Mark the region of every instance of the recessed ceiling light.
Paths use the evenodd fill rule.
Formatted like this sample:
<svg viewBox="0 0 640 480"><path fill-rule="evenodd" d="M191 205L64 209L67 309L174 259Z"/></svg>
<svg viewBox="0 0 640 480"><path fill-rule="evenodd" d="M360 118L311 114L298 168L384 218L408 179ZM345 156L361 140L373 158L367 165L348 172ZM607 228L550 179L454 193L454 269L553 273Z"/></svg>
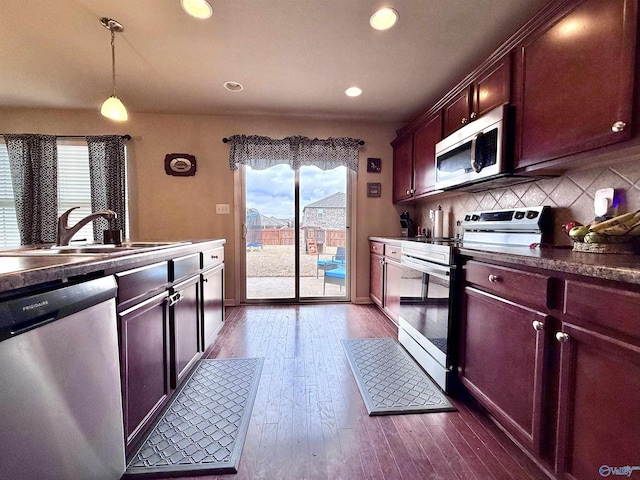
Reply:
<svg viewBox="0 0 640 480"><path fill-rule="evenodd" d="M207 19L211 17L213 13L213 9L207 0L180 0L183 9L190 15L196 18L203 19Z"/></svg>
<svg viewBox="0 0 640 480"><path fill-rule="evenodd" d="M362 93L362 89L358 87L350 87L345 90L345 95L349 96L350 97L356 97L361 95Z"/></svg>
<svg viewBox="0 0 640 480"><path fill-rule="evenodd" d="M228 81L223 84L226 89L233 92L237 92L242 90L244 89L243 85L237 82L232 81Z"/></svg>
<svg viewBox="0 0 640 480"><path fill-rule="evenodd" d="M383 7L374 12L370 18L370 23L371 27L377 30L386 30L392 27L397 23L398 17L398 13L395 9L388 7Z"/></svg>

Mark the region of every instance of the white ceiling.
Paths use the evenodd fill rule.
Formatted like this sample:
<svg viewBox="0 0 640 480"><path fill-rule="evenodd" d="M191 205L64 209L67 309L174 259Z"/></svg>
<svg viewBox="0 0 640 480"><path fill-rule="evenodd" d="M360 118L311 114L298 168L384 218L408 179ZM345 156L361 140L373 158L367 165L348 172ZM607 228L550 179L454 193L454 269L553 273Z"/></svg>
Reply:
<svg viewBox="0 0 640 480"><path fill-rule="evenodd" d="M401 122L410 120L441 97L535 13L548 0L210 0L215 12L209 20L197 20L184 13L178 0L0 0L0 106L76 109L97 109L111 92L110 33L100 24L100 17L111 17L124 25L124 32L116 35L117 93L130 112L297 115ZM399 12L399 23L385 33L373 30L367 20L376 7L390 5ZM344 90L353 84L361 87L365 92L358 98L345 97ZM243 92L228 92L222 85L229 80L244 84Z"/></svg>

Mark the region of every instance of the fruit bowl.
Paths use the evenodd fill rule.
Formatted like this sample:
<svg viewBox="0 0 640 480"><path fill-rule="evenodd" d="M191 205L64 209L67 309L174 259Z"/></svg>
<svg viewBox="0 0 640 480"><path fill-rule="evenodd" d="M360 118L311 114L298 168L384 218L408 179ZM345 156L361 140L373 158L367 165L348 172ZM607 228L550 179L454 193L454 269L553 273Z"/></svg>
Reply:
<svg viewBox="0 0 640 480"><path fill-rule="evenodd" d="M573 250L579 252L598 253L631 254L635 253L634 239L640 238L640 211L628 213L612 218L592 223L586 226L574 221L565 224L561 227L573 241Z"/></svg>

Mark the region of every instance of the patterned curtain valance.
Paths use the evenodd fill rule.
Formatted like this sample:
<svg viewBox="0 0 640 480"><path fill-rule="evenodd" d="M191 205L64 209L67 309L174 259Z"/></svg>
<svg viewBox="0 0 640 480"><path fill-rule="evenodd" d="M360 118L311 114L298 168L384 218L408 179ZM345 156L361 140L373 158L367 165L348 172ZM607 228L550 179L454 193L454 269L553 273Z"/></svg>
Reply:
<svg viewBox="0 0 640 480"><path fill-rule="evenodd" d="M257 170L263 170L279 164L287 164L295 171L304 165L316 166L322 170L330 170L340 166L345 166L357 172L360 140L351 138L311 139L307 137L297 136L288 137L278 140L262 136L255 136L235 135L225 140L231 144L229 163L231 170L237 170L239 164L243 164Z"/></svg>

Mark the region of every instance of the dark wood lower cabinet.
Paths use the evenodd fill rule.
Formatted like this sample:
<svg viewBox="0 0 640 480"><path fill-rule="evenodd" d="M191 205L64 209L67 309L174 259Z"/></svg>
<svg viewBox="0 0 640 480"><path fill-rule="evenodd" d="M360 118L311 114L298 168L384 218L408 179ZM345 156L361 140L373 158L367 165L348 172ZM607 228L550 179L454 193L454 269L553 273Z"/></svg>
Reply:
<svg viewBox="0 0 640 480"><path fill-rule="evenodd" d="M370 297L376 305L382 308L383 304L383 286L384 258L382 254L375 253L371 252L370 255Z"/></svg>
<svg viewBox="0 0 640 480"><path fill-rule="evenodd" d="M560 478L569 479L585 479L619 476L611 474L609 467L640 466L640 347L575 325L564 324L560 333L562 339L560 393L556 469Z"/></svg>
<svg viewBox="0 0 640 480"><path fill-rule="evenodd" d="M199 275L177 285L172 288L173 293L170 297L170 324L171 350L171 387L176 388L190 370L193 365L200 357L201 352L199 338L199 322L198 293Z"/></svg>
<svg viewBox="0 0 640 480"><path fill-rule="evenodd" d="M398 323L400 311L401 281L402 270L401 263L392 259L389 257L385 257L384 270L384 311L394 322Z"/></svg>
<svg viewBox="0 0 640 480"><path fill-rule="evenodd" d="M512 435L533 452L539 453L542 439L545 363L547 344L544 328L547 318L545 314L521 306L496 296L488 294L470 287L465 287L464 310L461 329L461 351L459 371L461 382L474 396Z"/></svg>
<svg viewBox="0 0 640 480"><path fill-rule="evenodd" d="M224 320L224 307L223 303L224 295L224 266L220 265L205 272L201 276L201 298L202 320L202 339L201 350L205 353L214 341L218 332L222 328Z"/></svg>
<svg viewBox="0 0 640 480"><path fill-rule="evenodd" d="M130 446L138 433L146 427L163 405L169 393L168 358L168 330L166 309L167 293L164 292L118 314L121 339L121 363L123 390L124 424L128 452Z"/></svg>

